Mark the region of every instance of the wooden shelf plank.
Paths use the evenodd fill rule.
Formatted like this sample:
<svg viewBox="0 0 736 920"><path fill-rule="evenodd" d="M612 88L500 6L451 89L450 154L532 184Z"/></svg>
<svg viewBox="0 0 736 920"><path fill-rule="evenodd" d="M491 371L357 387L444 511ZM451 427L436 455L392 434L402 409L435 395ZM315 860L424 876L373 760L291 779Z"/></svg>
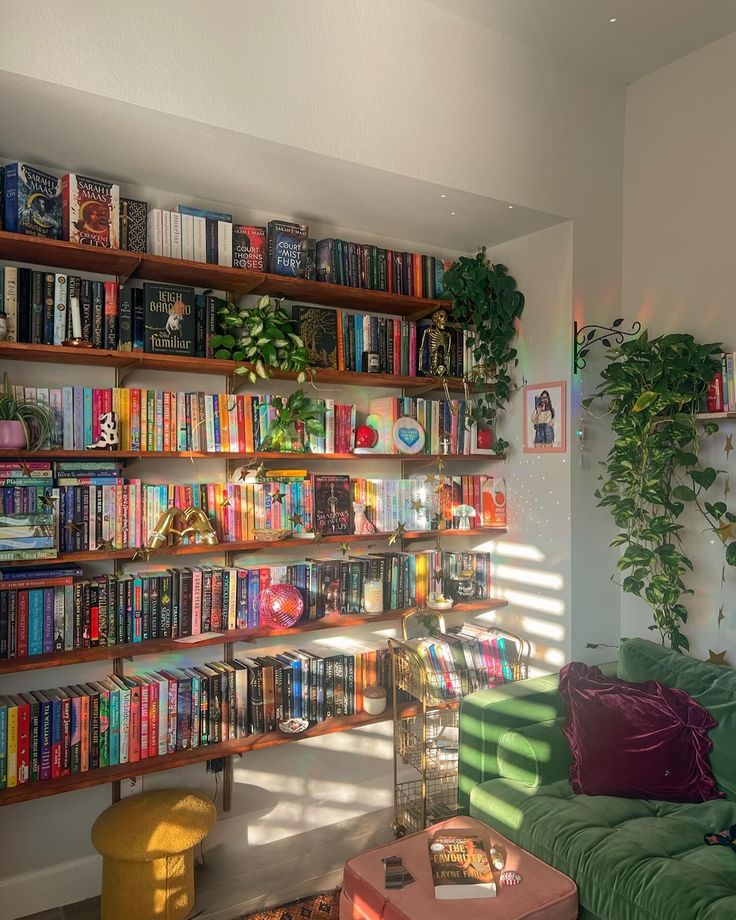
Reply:
<svg viewBox="0 0 736 920"><path fill-rule="evenodd" d="M333 717L315 725L298 735L285 735L279 731L266 733L146 759L55 779L26 784L0 791L0 806L4 806L108 783L127 778L189 765L236 754L316 737L392 720L393 716L391 709L387 708L379 717L361 713L354 716ZM407 703L400 708L400 717L408 717L416 714L419 710L420 703Z"/></svg>
<svg viewBox="0 0 736 920"><path fill-rule="evenodd" d="M70 450L49 450L33 451L6 449L0 449L0 460L66 460L71 459L102 460L119 459L123 460L146 459L206 459L278 461L292 466L296 463L311 461L352 461L375 460L400 461L422 461L431 462L440 459L444 461L483 461L504 459L503 455L415 454L393 454L373 453L369 454L345 453L258 452L174 451Z"/></svg>
<svg viewBox="0 0 736 920"><path fill-rule="evenodd" d="M151 354L143 352L126 352L92 348L82 348L10 342L0 342L0 359L71 365L162 371L172 373L203 374L227 377L233 376L238 363L232 361ZM428 391L442 388L442 382L433 378L360 373L319 367L316 371L316 379L321 384L334 384L341 387L352 386ZM273 379L295 381L297 374L273 369ZM448 389L458 393L465 388L461 379L448 379Z"/></svg>
<svg viewBox="0 0 736 920"><path fill-rule="evenodd" d="M298 536L279 541L267 542L254 540L210 545L203 543L168 546L155 550L151 550L150 556L188 555L248 552L295 546L314 546L326 543L353 543L388 540L390 533L373 533L367 534L333 535L323 536L319 544L310 536L302 537ZM23 559L1 562L0 567L15 566L40 566L62 562L83 562L131 559L137 553L137 549L117 549L110 551L80 551L61 554L53 558L41 559ZM487 535L490 540L507 531L505 527L492 526L465 530L421 531L406 531L402 537L407 541L435 539L438 533L444 538Z"/></svg>
<svg viewBox="0 0 736 920"><path fill-rule="evenodd" d="M701 421L736 419L736 411L722 411L720 412L705 412L696 414L695 418L700 421Z"/></svg>
<svg viewBox="0 0 736 920"><path fill-rule="evenodd" d="M47 266L127 278L131 277L212 289L241 295L249 293L264 293L297 301L353 309L362 309L377 313L416 318L430 313L440 307L448 309L451 302L354 288L327 283L253 272L231 267L214 265L147 254L100 248L0 231L0 259L42 266Z"/></svg>
<svg viewBox="0 0 736 920"><path fill-rule="evenodd" d="M120 645L102 646L53 653L42 655L0 660L0 675L80 664L117 658L134 658L167 652L182 652L191 649L231 643L250 643L259 639L304 634L317 631L350 629L372 624L397 621L407 614L415 612L418 608L411 607L370 615L348 614L301 622L285 629L262 627L224 631L214 635L202 634L196 642L164 638ZM493 598L456 604L449 613L495 610L507 606L507 601Z"/></svg>

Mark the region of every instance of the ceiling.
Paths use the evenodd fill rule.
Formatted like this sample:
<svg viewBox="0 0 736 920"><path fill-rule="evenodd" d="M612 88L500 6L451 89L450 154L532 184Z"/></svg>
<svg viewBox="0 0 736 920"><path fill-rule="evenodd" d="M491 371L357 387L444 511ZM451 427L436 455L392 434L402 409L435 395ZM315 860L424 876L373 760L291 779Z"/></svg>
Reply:
<svg viewBox="0 0 736 920"><path fill-rule="evenodd" d="M0 142L0 158L18 159L61 172L68 170L98 176L103 163L105 176L119 180L123 194L145 194L152 206L171 208L181 200L232 212L237 222L261 218L253 212L309 223L315 233L327 235L340 231L350 240L359 231L365 240L389 246L395 241L421 245L440 254L475 251L482 244L490 246L559 223L562 218L517 205L357 164L24 76L0 71L0 124L14 126ZM186 190L197 202L181 197ZM53 136L52 161L48 139ZM149 197L147 189L160 191Z"/></svg>
<svg viewBox="0 0 736 920"><path fill-rule="evenodd" d="M432 4L492 30L536 46L576 67L615 82L627 84L731 32L736 30L736 0L427 0Z"/></svg>

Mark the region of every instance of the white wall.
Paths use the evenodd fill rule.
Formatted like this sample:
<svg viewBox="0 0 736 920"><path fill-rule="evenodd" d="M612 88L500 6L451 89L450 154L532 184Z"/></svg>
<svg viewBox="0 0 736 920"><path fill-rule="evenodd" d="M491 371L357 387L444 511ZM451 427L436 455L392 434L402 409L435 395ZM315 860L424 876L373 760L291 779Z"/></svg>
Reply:
<svg viewBox="0 0 736 920"><path fill-rule="evenodd" d="M736 123L733 116L736 93L736 33L731 34L632 84L627 91L624 204L623 312L629 320L638 319L654 333L689 332L702 342L723 341L729 349L736 349L733 324L736 277L734 270L734 241L736 237ZM685 580L697 593L686 601L690 615L686 631L694 655L707 658L708 650L728 651L731 664L736 664L736 572L728 571L726 583L721 587L722 547L705 531L702 517L688 516L684 540L696 569ZM649 608L625 594L622 598L622 635L648 635ZM704 456L715 468L736 472L736 457L723 454L725 433L734 433L734 423L726 421ZM723 482L713 487L714 501L723 498ZM718 609L723 602L725 618L718 635Z"/></svg>
<svg viewBox="0 0 736 920"><path fill-rule="evenodd" d="M573 222L497 250L530 298L524 322L523 371L530 380L568 378L572 313L593 321L618 315L620 293L623 90L571 72L543 52L471 24L419 0L313 0L306 15L287 0L205 3L195 0L153 4L135 0L113 7L66 0L50 5L40 0L5 0L0 60L6 70L434 183L563 216ZM517 455L508 465L512 521L516 515L514 489L526 496L508 542L538 547L532 566L561 577L562 614L519 609L519 621L535 619L537 652L550 669L583 646L576 636L618 634L618 596L607 588L606 535L571 529L569 518L576 485L570 454L534 460ZM385 805L391 787L385 743L376 738L368 759L356 752L334 760L335 740L261 752L244 759L242 769L258 778L237 795L231 840L256 844L300 831L305 820L332 824L348 796L352 813ZM57 828L66 860L92 856L86 835L93 818L107 802L107 791L97 789L15 807L13 845L0 843L5 885L0 891L34 896L33 910L95 892L97 868L92 857L81 870L52 874L60 847L45 831ZM217 151L202 147L202 171L217 173ZM519 440L518 399L508 421L509 440ZM528 595L556 597L558 588L527 590ZM540 490L547 469L553 481L551 497ZM166 774L149 782L180 782L179 775ZM502 561L522 568L522 561L506 552ZM272 822L259 823L259 810L272 812ZM201 769L181 781L202 782ZM283 775L286 762L292 779L285 790Z"/></svg>

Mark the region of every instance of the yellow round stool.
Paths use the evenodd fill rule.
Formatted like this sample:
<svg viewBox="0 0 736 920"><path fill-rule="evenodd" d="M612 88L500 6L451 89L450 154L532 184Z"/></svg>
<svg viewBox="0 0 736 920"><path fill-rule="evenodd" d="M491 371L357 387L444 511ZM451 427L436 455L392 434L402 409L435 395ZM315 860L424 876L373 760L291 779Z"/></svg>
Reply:
<svg viewBox="0 0 736 920"><path fill-rule="evenodd" d="M210 800L192 791L177 789L164 789L138 794L115 803L99 816L92 827L92 843L103 858L101 920L184 920L192 911L194 904L194 882L193 847L207 836L216 820L216 809Z"/></svg>

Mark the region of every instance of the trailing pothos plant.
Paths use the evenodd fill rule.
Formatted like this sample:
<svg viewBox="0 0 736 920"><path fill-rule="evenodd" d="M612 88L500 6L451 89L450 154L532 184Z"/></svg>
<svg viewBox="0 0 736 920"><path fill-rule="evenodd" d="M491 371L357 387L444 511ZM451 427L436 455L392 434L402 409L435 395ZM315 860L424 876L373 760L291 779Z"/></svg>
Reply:
<svg viewBox="0 0 736 920"><path fill-rule="evenodd" d="M713 421L700 425L695 416L714 374L720 367L721 344L700 345L688 334L673 334L650 339L646 331L612 351L613 360L602 372L602 381L593 396L582 401L587 409L594 400L603 400L611 417L615 441L608 454L600 488L595 493L600 506L607 507L620 531L610 545L623 547L617 568L622 574L622 590L645 599L653 610L654 623L650 627L677 651L687 650L690 644L681 630L689 615L683 597L693 594L684 579L693 566L683 544L681 516L689 504L696 507L706 520L708 529L718 534L725 548L726 563L736 566L735 516L723 501L706 501L706 496L721 472L700 462L701 435L711 436L720 429Z"/></svg>
<svg viewBox="0 0 736 920"><path fill-rule="evenodd" d="M210 342L215 358L247 363L236 368L235 374L247 376L251 383L255 383L258 378L269 379L275 369L294 372L298 383L304 383L308 372L309 355L302 339L296 333L286 310L271 297L264 295L257 302L255 307L242 307L222 300L217 312L220 333L212 337Z"/></svg>
<svg viewBox="0 0 736 920"><path fill-rule="evenodd" d="M466 419L470 425L490 428L494 436L492 449L499 454L508 447L508 443L496 435L495 424L498 413L507 403L513 391L513 383L508 369L518 364L517 351L512 345L525 302L524 294L517 289L516 281L502 264L494 264L487 259L484 248L473 257L461 257L445 272L443 298L454 301L451 318L455 324L468 330L467 344L471 347L476 365L466 377L468 383L477 385L471 400L472 405Z"/></svg>
<svg viewBox="0 0 736 920"><path fill-rule="evenodd" d="M271 396L270 405L275 411L275 417L271 421L262 448L267 451L281 451L304 450L304 443L299 431L314 437L324 437L325 433L324 422L325 408L316 401L308 398L303 390L297 390L287 398L279 396Z"/></svg>

